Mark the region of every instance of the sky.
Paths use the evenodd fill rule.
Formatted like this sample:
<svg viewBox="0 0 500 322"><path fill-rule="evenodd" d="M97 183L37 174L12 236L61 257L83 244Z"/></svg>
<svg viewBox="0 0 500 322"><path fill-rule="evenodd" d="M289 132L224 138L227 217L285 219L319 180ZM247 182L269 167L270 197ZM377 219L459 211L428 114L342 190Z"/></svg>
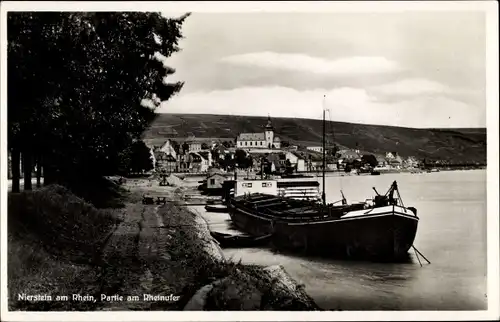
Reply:
<svg viewBox="0 0 500 322"><path fill-rule="evenodd" d="M181 51L166 59L165 63L177 71L168 81L185 81L184 87L177 95L162 104L157 111L161 113L178 113L252 115L277 117L322 118L323 105L328 110L327 119L334 121L424 128L433 127L486 127L485 81L486 75L485 12L435 12L279 13L192 13L183 24L183 38L179 44Z"/></svg>

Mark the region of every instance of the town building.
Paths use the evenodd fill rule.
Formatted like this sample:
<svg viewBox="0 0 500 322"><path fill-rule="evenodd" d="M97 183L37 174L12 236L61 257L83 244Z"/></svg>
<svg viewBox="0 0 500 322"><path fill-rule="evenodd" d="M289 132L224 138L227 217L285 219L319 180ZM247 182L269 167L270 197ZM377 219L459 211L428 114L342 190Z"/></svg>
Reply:
<svg viewBox="0 0 500 322"><path fill-rule="evenodd" d="M188 147L189 152L197 152L202 151L202 142L198 141L194 136L190 136L192 137L188 137L185 142L186 143L188 144L189 148Z"/></svg>
<svg viewBox="0 0 500 322"><path fill-rule="evenodd" d="M344 160L344 162L347 161L351 161L356 160L361 158L360 152L359 150L355 150L345 149L346 150L341 150L338 152L340 156L340 158Z"/></svg>
<svg viewBox="0 0 500 322"><path fill-rule="evenodd" d="M308 150L318 152L318 153L322 153L323 151L323 147L321 146L309 146L305 148Z"/></svg>
<svg viewBox="0 0 500 322"><path fill-rule="evenodd" d="M378 162L377 166L379 167L383 167L382 168L386 167L388 163L387 164L387 160L384 157L380 156L376 156L377 164Z"/></svg>
<svg viewBox="0 0 500 322"><path fill-rule="evenodd" d="M177 158L177 163L178 167L177 172L189 172L189 171L191 164L191 158L189 154L179 154Z"/></svg>
<svg viewBox="0 0 500 322"><path fill-rule="evenodd" d="M221 189L224 181L226 180L225 176L219 173L213 173L207 177L207 189Z"/></svg>
<svg viewBox="0 0 500 322"><path fill-rule="evenodd" d="M403 163L403 159L399 156L397 152L390 152L386 153L386 161L388 166L399 169L401 168Z"/></svg>
<svg viewBox="0 0 500 322"><path fill-rule="evenodd" d="M295 167L297 172L301 172L306 171L306 163L305 158L295 151L293 152L290 151L286 153L286 159L288 159L292 165L293 166Z"/></svg>
<svg viewBox="0 0 500 322"><path fill-rule="evenodd" d="M398 155L398 153L396 152L387 152L386 155L386 159L395 159Z"/></svg>
<svg viewBox="0 0 500 322"><path fill-rule="evenodd" d="M173 143L172 140L168 139L167 139L163 145L158 149L163 152L164 152L168 155L170 155L175 158L177 158L177 151L176 151Z"/></svg>
<svg viewBox="0 0 500 322"><path fill-rule="evenodd" d="M405 160L403 160L404 167L405 166L409 168L418 168L419 166L419 162L414 156L410 156Z"/></svg>
<svg viewBox="0 0 500 322"><path fill-rule="evenodd" d="M177 172L177 162L175 158L170 154L167 154L166 152L159 150L154 153L155 163L154 165L156 170L163 171L169 173L173 172Z"/></svg>
<svg viewBox="0 0 500 322"><path fill-rule="evenodd" d="M236 146L239 148L252 148L275 149L281 149L281 141L279 137L275 135L273 126L270 117L268 117L268 121L265 127L265 131L260 133L240 133L236 140Z"/></svg>
<svg viewBox="0 0 500 322"><path fill-rule="evenodd" d="M200 172L204 172L208 171L209 167L210 167L212 162L211 153L209 152L203 151L201 151L197 153L201 158Z"/></svg>

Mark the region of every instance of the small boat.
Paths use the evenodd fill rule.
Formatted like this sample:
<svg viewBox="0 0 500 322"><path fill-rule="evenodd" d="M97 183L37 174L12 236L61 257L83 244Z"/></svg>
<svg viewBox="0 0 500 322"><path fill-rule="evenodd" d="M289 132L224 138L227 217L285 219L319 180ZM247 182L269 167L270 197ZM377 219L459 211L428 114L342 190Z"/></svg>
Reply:
<svg viewBox="0 0 500 322"><path fill-rule="evenodd" d="M208 212L226 213L228 211L227 206L220 204L221 205L213 204L208 204L205 206L205 210Z"/></svg>
<svg viewBox="0 0 500 322"><path fill-rule="evenodd" d="M211 232L212 237L214 237L219 243L222 248L241 247L257 247L267 245L270 241L271 235L265 235L256 237L247 235L233 235L225 233L217 232Z"/></svg>

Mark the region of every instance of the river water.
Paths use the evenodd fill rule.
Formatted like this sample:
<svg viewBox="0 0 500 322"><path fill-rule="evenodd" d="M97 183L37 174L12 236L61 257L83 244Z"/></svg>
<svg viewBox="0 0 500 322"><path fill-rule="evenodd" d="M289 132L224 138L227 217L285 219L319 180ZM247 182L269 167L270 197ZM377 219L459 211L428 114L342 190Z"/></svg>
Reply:
<svg viewBox="0 0 500 322"><path fill-rule="evenodd" d="M328 202L341 199L340 189L349 201L362 201L375 195L371 187L376 187L379 193L385 193L393 181L397 180L402 199L406 206L417 207L420 220L414 245L432 264L428 264L422 259L423 268L412 253L412 263L396 264L386 264L300 257L296 255L280 254L264 248L224 249L225 257L245 263L267 265L281 264L292 277L306 286L306 290L323 309L360 310L482 310L487 309L486 287L486 218L487 214L486 197L486 170L471 170L416 174L385 174L378 176L350 176L326 178ZM225 214L206 213L203 207L194 207L196 211L202 214L214 231L231 232L229 215Z"/></svg>

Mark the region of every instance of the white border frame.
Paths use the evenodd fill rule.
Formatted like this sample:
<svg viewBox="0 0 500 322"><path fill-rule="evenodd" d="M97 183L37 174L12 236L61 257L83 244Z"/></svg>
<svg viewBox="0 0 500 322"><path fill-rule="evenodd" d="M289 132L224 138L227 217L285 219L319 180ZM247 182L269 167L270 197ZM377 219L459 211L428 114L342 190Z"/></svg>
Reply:
<svg viewBox="0 0 500 322"><path fill-rule="evenodd" d="M1 3L1 55L1 90L0 97L1 101L0 118L1 123L0 140L1 190L0 188L1 226L1 319L11 321L139 321L143 320L152 321L262 321L266 320L281 321L363 320L367 321L386 320L412 320L416 317L420 320L497 320L499 316L499 223L498 180L499 176L498 139L499 102L498 91L499 86L498 73L498 3L494 1L471 1L455 2L451 1L401 2L325 2L197 2L27 2L6 1ZM487 251L488 311L398 311L288 312L98 312L73 312L69 313L57 312L7 312L7 263L7 172L7 136L7 101L6 97L7 37L6 23L7 11L164 11L181 14L187 12L334 12L397 12L414 10L439 11L482 11L486 13L487 40L486 45L487 64L486 71L487 83L487 211Z"/></svg>

